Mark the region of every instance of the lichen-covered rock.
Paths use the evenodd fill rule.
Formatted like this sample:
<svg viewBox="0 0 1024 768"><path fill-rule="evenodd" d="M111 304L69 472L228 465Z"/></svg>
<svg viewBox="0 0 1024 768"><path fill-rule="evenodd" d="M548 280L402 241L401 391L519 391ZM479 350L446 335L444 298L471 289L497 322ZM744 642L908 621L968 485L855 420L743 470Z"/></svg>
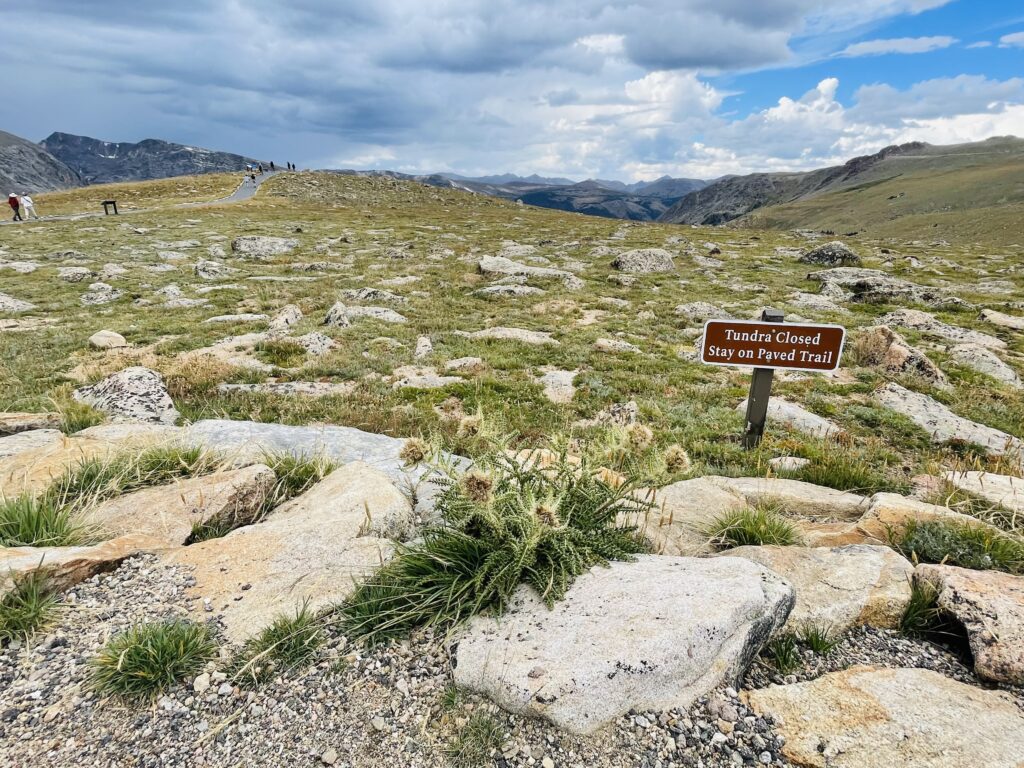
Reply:
<svg viewBox="0 0 1024 768"><path fill-rule="evenodd" d="M339 327L348 327L354 319L365 318L391 323L407 323L407 318L391 308L366 306L348 306L341 302L336 302L330 309L325 317L324 324Z"/></svg>
<svg viewBox="0 0 1024 768"><path fill-rule="evenodd" d="M1015 512L1024 513L1024 478L981 471L958 471L945 472L943 479L960 489Z"/></svg>
<svg viewBox="0 0 1024 768"><path fill-rule="evenodd" d="M920 376L928 381L938 385L947 385L946 375L920 350L912 346L900 335L884 324L867 328L858 337L854 346L861 364L878 367L889 374L911 374Z"/></svg>
<svg viewBox="0 0 1024 768"><path fill-rule="evenodd" d="M803 263L837 267L848 267L859 266L861 262L860 257L840 241L832 241L816 247L808 251L800 257L799 261Z"/></svg>
<svg viewBox="0 0 1024 768"><path fill-rule="evenodd" d="M774 631L784 623L794 603L793 589L773 573L750 561L670 557L647 555L632 563L614 563L608 568L597 567L577 579L564 599L549 610L529 587L520 587L502 618L475 616L458 640L454 678L459 687L485 694L511 712L544 718L572 733L587 734L631 710L653 710L688 707L695 699L722 684L734 684Z"/></svg>
<svg viewBox="0 0 1024 768"><path fill-rule="evenodd" d="M4 293L0 293L0 312L8 312L12 313L23 312L35 309L35 306L29 302L18 299Z"/></svg>
<svg viewBox="0 0 1024 768"><path fill-rule="evenodd" d="M521 264L503 256L485 256L479 262L479 269L481 274L491 276L522 276L529 278L544 280L552 279L561 281L568 290L580 290L584 285L582 280L568 271L551 268Z"/></svg>
<svg viewBox="0 0 1024 768"><path fill-rule="evenodd" d="M141 366L132 366L107 377L96 384L75 390L73 394L74 399L87 404L107 414L115 421L142 422L174 424L180 415L174 405L159 373Z"/></svg>
<svg viewBox="0 0 1024 768"><path fill-rule="evenodd" d="M988 376L1006 385L1016 389L1022 388L1021 380L1016 371L1007 364L988 348L977 344L959 344L947 350L952 361Z"/></svg>
<svg viewBox="0 0 1024 768"><path fill-rule="evenodd" d="M868 509L869 500L865 497L852 493L793 479L756 477L740 478L709 476L708 479L721 487L739 494L752 506L767 504L777 505L787 513L801 517L840 520L857 520Z"/></svg>
<svg viewBox="0 0 1024 768"><path fill-rule="evenodd" d="M231 250L241 256L258 260L266 260L278 255L286 254L298 247L298 241L293 238L286 238L263 236L241 236L234 239L231 243Z"/></svg>
<svg viewBox="0 0 1024 768"><path fill-rule="evenodd" d="M0 412L0 435L8 435L31 430L56 429L61 425L61 414L56 412Z"/></svg>
<svg viewBox="0 0 1024 768"><path fill-rule="evenodd" d="M918 310L908 309L900 309L887 314L878 321L883 325L902 327L917 330L927 335L935 336L959 343L967 343L976 344L991 349L1005 349L1007 345L1004 341L988 334L951 325L939 320L929 313Z"/></svg>
<svg viewBox="0 0 1024 768"><path fill-rule="evenodd" d="M855 667L824 675L812 681L744 692L744 697L758 714L775 718L777 731L784 737L783 755L794 765L810 768L1019 768L1024 764L1024 715L1010 695L961 683L927 669Z"/></svg>
<svg viewBox="0 0 1024 768"><path fill-rule="evenodd" d="M551 333L510 327L492 327L467 334L469 338L480 339L489 339L515 341L532 345L558 345L559 343L556 339L552 338Z"/></svg>
<svg viewBox="0 0 1024 768"><path fill-rule="evenodd" d="M663 249L655 248L643 248L624 252L618 255L612 262L612 267L623 272L639 274L674 272L676 268L671 253Z"/></svg>

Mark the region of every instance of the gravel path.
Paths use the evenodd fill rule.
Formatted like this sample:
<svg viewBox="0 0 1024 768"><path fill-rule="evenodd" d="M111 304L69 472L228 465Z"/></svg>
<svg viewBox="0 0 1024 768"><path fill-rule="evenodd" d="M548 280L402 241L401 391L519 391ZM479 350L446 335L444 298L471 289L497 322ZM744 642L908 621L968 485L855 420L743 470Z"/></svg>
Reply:
<svg viewBox="0 0 1024 768"><path fill-rule="evenodd" d="M715 692L685 712L636 712L618 719L616 725L590 737L569 736L541 722L509 715L473 696L451 703L448 653L443 642L423 633L406 642L365 650L353 648L341 637L333 635L311 667L251 691L234 687L211 663L212 685L198 694L189 682L151 704L130 705L98 698L85 686L85 663L109 637L136 622L185 616L190 605L185 593L192 580L187 570L159 565L152 556L129 560L115 572L89 580L68 593L59 625L27 646L0 650L0 766L70 766L338 766L344 768L422 768L447 766L446 749L474 713L488 713L500 727L502 745L492 758L494 766L562 766L662 768L788 765L779 755L781 745L769 722L753 716L731 690ZM949 651L888 632L865 629L853 632L825 659L809 656L803 668L785 682L807 679L857 663L922 666L968 682L977 682L970 671ZM747 676L750 687L784 681L760 663Z"/></svg>

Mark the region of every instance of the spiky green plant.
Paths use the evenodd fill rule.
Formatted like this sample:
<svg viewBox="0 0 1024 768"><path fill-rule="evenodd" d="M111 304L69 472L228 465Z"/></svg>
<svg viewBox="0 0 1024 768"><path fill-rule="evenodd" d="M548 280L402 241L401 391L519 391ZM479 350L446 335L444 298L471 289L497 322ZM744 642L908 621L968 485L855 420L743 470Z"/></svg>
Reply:
<svg viewBox="0 0 1024 768"><path fill-rule="evenodd" d="M899 628L902 634L916 638L928 638L941 641L962 640L963 630L938 607L938 591L931 583L915 578L911 583L911 594L902 614Z"/></svg>
<svg viewBox="0 0 1024 768"><path fill-rule="evenodd" d="M206 625L180 620L155 623L142 623L111 639L90 663L90 679L93 687L101 694L133 698L153 697L200 670L216 653L216 646Z"/></svg>
<svg viewBox="0 0 1024 768"><path fill-rule="evenodd" d="M967 523L933 520L929 521L911 521L894 540L895 545L907 558L920 562L945 564L980 570L992 569L1013 573L1024 573L1024 543L1017 537L997 531L987 526Z"/></svg>
<svg viewBox="0 0 1024 768"><path fill-rule="evenodd" d="M234 678L245 684L256 684L264 682L283 672L297 668L307 663L326 640L320 618L309 606L308 602L304 602L293 615L281 615L258 635L247 642L235 657L232 665Z"/></svg>
<svg viewBox="0 0 1024 768"><path fill-rule="evenodd" d="M801 663L800 654L795 637L788 633L779 636L770 641L766 648L766 654L776 669L783 675L789 675L799 668Z"/></svg>
<svg viewBox="0 0 1024 768"><path fill-rule="evenodd" d="M761 506L753 509L746 508L730 512L716 519L706 532L713 545L721 550L741 546L778 545L787 546L799 543L800 537L794 525L783 517L774 507Z"/></svg>
<svg viewBox="0 0 1024 768"><path fill-rule="evenodd" d="M0 545L5 547L26 546L42 547L51 546L71 546L85 543L88 538L87 530L70 508L58 504L48 496L39 497L27 493L0 501Z"/></svg>
<svg viewBox="0 0 1024 768"><path fill-rule="evenodd" d="M797 634L799 642L811 649L814 653L824 656L832 652L840 641L834 637L830 626L819 624L809 624L802 627Z"/></svg>
<svg viewBox="0 0 1024 768"><path fill-rule="evenodd" d="M58 599L46 575L40 571L34 571L16 580L13 588L0 598L0 643L30 636L44 627L52 620L57 610Z"/></svg>
<svg viewBox="0 0 1024 768"><path fill-rule="evenodd" d="M317 455L283 453L264 453L263 462L273 470L276 476L275 485L267 495L263 505L264 514L288 500L302 494L337 468L338 464L328 456Z"/></svg>
<svg viewBox="0 0 1024 768"><path fill-rule="evenodd" d="M490 764L490 757L502 744L502 729L492 716L482 712L477 712L470 716L464 727L459 728L453 739L445 748L445 753L451 766L455 768L478 768Z"/></svg>
<svg viewBox="0 0 1024 768"><path fill-rule="evenodd" d="M640 499L631 480L616 489L595 478L586 466L572 466L563 455L555 465L544 468L523 466L499 452L478 461L470 483L461 482L457 473L448 473L436 506L446 525L427 530L419 543L399 547L395 557L357 588L341 609L342 623L347 634L373 641L403 634L418 626L449 626L489 608L501 612L519 584L529 584L549 606L562 598L574 579L594 565L627 559L647 549L633 527L620 525L619 519L639 519L651 505Z"/></svg>

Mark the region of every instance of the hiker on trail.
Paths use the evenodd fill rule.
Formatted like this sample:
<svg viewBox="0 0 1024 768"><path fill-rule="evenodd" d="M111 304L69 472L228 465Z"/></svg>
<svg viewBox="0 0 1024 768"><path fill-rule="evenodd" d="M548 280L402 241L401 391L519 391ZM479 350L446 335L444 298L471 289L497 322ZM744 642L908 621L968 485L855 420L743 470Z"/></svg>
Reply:
<svg viewBox="0 0 1024 768"><path fill-rule="evenodd" d="M252 170L252 164L248 163L247 162L245 166L246 174L248 175Z"/></svg>
<svg viewBox="0 0 1024 768"><path fill-rule="evenodd" d="M275 170L275 165L273 161L270 161L270 168L271 172L274 172Z"/></svg>
<svg viewBox="0 0 1024 768"><path fill-rule="evenodd" d="M252 184L255 186L257 185L256 178L256 174L252 173L250 176Z"/></svg>
<svg viewBox="0 0 1024 768"><path fill-rule="evenodd" d="M259 174L263 175L262 174L264 173L264 169L262 163L260 163L258 167Z"/></svg>
<svg viewBox="0 0 1024 768"><path fill-rule="evenodd" d="M14 212L13 221L23 221L20 212L20 204L18 196L14 193L9 193L8 203L13 211Z"/></svg>
<svg viewBox="0 0 1024 768"><path fill-rule="evenodd" d="M28 216L35 219L40 219L34 208L34 202L30 196L27 193L22 195L20 199L22 207L24 210L24 216L27 220Z"/></svg>

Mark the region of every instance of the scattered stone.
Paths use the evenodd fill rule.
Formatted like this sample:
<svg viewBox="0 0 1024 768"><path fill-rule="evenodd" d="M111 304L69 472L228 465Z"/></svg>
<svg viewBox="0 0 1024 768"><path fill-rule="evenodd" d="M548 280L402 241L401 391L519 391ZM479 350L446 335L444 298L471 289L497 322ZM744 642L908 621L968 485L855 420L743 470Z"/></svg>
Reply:
<svg viewBox="0 0 1024 768"><path fill-rule="evenodd" d="M767 416L770 421L783 423L795 430L820 439L836 439L846 435L845 430L830 420L808 411L799 405L775 396L769 400L767 412ZM739 413L746 413L747 401L743 400L735 409Z"/></svg>
<svg viewBox="0 0 1024 768"><path fill-rule="evenodd" d="M1004 362L993 352L988 348L975 344L959 344L947 350L952 360L971 369L988 376L1002 383L1014 388L1021 388L1021 381L1016 371Z"/></svg>
<svg viewBox="0 0 1024 768"><path fill-rule="evenodd" d="M655 248L644 248L627 251L620 254L613 260L612 267L623 272L635 274L644 274L670 272L674 272L676 268L671 253L663 249Z"/></svg>
<svg viewBox="0 0 1024 768"><path fill-rule="evenodd" d="M814 681L744 692L744 699L759 715L772 717L785 740L782 753L793 765L835 768L950 768L954 766L983 766L987 768L1016 768L1024 762L1024 742L1017 736L1024 728L1024 715L1009 695L968 685L925 669L890 669L860 666L824 675Z"/></svg>
<svg viewBox="0 0 1024 768"><path fill-rule="evenodd" d="M550 401L557 404L565 404L570 403L575 395L576 389L574 385L574 381L579 372L578 370L569 370L547 369L538 380L542 386L544 396Z"/></svg>
<svg viewBox="0 0 1024 768"><path fill-rule="evenodd" d="M445 364L445 370L469 374L477 374L483 372L487 367L483 360L478 357L467 356L449 361Z"/></svg>
<svg viewBox="0 0 1024 768"><path fill-rule="evenodd" d="M477 295L488 297L513 297L532 296L544 294L544 290L530 286L510 284L503 284L501 285L494 285L473 291Z"/></svg>
<svg viewBox="0 0 1024 768"><path fill-rule="evenodd" d="M389 291L375 288L363 287L364 288L346 290L342 292L342 296L349 300L358 301L368 301L379 302L387 304L405 304L408 300L404 297Z"/></svg>
<svg viewBox="0 0 1024 768"><path fill-rule="evenodd" d="M914 569L911 563L888 546L848 545L843 547L742 546L724 552L721 556L742 557L761 564L780 576L796 590L796 602L787 624L788 628L794 631L809 627L821 629L834 636L853 626L865 624L886 628L898 628L903 611L911 595L910 581Z"/></svg>
<svg viewBox="0 0 1024 768"><path fill-rule="evenodd" d="M90 345L98 349L107 349L128 347L128 343L122 335L112 331L106 330L102 330L93 334L89 339Z"/></svg>
<svg viewBox="0 0 1024 768"><path fill-rule="evenodd" d="M992 455L1011 455L1024 464L1024 443L1019 439L1003 432L956 415L947 407L929 396L911 391L895 383L889 383L875 392L875 398L880 404L906 416L921 428L928 432L933 442L939 444L954 441L982 446Z"/></svg>
<svg viewBox="0 0 1024 768"><path fill-rule="evenodd" d="M945 374L920 350L912 346L901 336L884 324L867 328L857 339L855 346L861 364L876 366L891 374L912 374L920 376L931 383L944 386L948 383Z"/></svg>
<svg viewBox="0 0 1024 768"><path fill-rule="evenodd" d="M338 345L333 339L319 332L311 332L301 336L295 337L292 340L304 348L307 354L316 357L321 356L336 348Z"/></svg>
<svg viewBox="0 0 1024 768"><path fill-rule="evenodd" d="M791 456L785 456L783 457L777 457L769 460L769 465L775 472L790 473L798 472L812 462L806 458Z"/></svg>
<svg viewBox="0 0 1024 768"><path fill-rule="evenodd" d="M23 312L35 309L35 305L25 301L17 299L6 294L0 292L0 312Z"/></svg>
<svg viewBox="0 0 1024 768"><path fill-rule="evenodd" d="M238 270L217 261L203 259L196 263L194 270L195 275L200 278L206 280L214 280L226 277L232 273L237 272Z"/></svg>
<svg viewBox="0 0 1024 768"><path fill-rule="evenodd" d="M976 344L991 349L1005 349L1008 345L1002 340L984 333L950 325L939 320L929 313L910 309L901 309L890 313L881 318L879 322L884 325L895 326L913 329L929 335L937 336L954 342Z"/></svg>
<svg viewBox="0 0 1024 768"><path fill-rule="evenodd" d="M830 299L868 303L918 303L934 308L967 306L965 302L939 289L923 286L891 276L879 270L850 267L839 267L808 274L807 279L822 283L821 293ZM898 324L882 319L883 324Z"/></svg>
<svg viewBox="0 0 1024 768"><path fill-rule="evenodd" d="M1024 512L1024 478L979 471L949 471L944 474L944 479L956 487L973 495L983 498L991 503L1015 512Z"/></svg>
<svg viewBox="0 0 1024 768"><path fill-rule="evenodd" d="M993 526L970 516L954 512L948 508L892 493L876 493L871 497L869 507L861 519L854 524L853 530L860 541L887 544L895 537L899 537L911 522L926 522L935 521L968 526L985 529L994 535L1000 535L1000 531Z"/></svg>
<svg viewBox="0 0 1024 768"><path fill-rule="evenodd" d="M242 236L234 239L231 243L231 250L238 255L258 260L268 260L275 256L288 253L298 247L298 240L291 238L285 238L262 236Z"/></svg>
<svg viewBox="0 0 1024 768"><path fill-rule="evenodd" d="M159 373L141 366L132 366L107 377L96 384L74 390L73 399L87 404L111 416L114 421L143 422L174 424L180 416L170 397Z"/></svg>
<svg viewBox="0 0 1024 768"><path fill-rule="evenodd" d="M661 488L655 496L655 508L647 514L643 520L622 520L626 524L635 524L651 545L655 554L691 556L711 552L708 530L718 518L748 508L747 502L739 493L722 487L706 477L700 477L678 482Z"/></svg>
<svg viewBox="0 0 1024 768"><path fill-rule="evenodd" d="M459 688L480 692L514 713L541 717L574 734L588 734L632 709L639 711L689 706L694 700L722 683L734 684L773 632L784 624L795 599L791 588L771 572L747 560L703 559L640 555L634 563L613 563L607 568L595 568L576 579L565 598L549 610L531 589L521 586L501 620L484 616L474 617L458 641L454 679Z"/></svg>
<svg viewBox="0 0 1024 768"><path fill-rule="evenodd" d="M489 339L511 341L515 341L532 345L559 345L558 341L551 337L551 333L524 329L499 326L488 328L467 334L469 338L478 339Z"/></svg>
<svg viewBox="0 0 1024 768"><path fill-rule="evenodd" d="M464 382L463 378L456 376L440 376L434 367L404 366L396 369L393 373L395 380L392 386L396 389L404 388L427 389L442 388L449 385Z"/></svg>
<svg viewBox="0 0 1024 768"><path fill-rule="evenodd" d="M239 323L262 322L269 320L269 316L265 314L251 313L238 313L240 314L219 315L208 318L202 322L207 324L214 323Z"/></svg>
<svg viewBox="0 0 1024 768"><path fill-rule="evenodd" d="M253 384L243 384L223 383L218 386L218 392L226 394L237 393L253 393L310 397L346 396L351 394L358 385L354 382L327 382L290 381L286 382L268 382Z"/></svg>
<svg viewBox="0 0 1024 768"><path fill-rule="evenodd" d="M303 319L303 314L300 308L294 304L287 304L278 311L271 320L267 330L271 333L278 334L283 333L299 323Z"/></svg>
<svg viewBox="0 0 1024 768"><path fill-rule="evenodd" d="M986 309L982 311L980 316L982 320L1007 329L1018 331L1024 331L1024 317L1010 315L990 309Z"/></svg>
<svg viewBox="0 0 1024 768"><path fill-rule="evenodd" d="M683 317L688 321L694 323L702 324L708 320L717 319L728 319L733 318L731 314L725 310L715 305L705 302L699 301L678 305L675 309L675 314Z"/></svg>
<svg viewBox="0 0 1024 768"><path fill-rule="evenodd" d="M610 353L640 353L641 351L638 347L630 343L620 339L598 338L594 344L595 351Z"/></svg>
<svg viewBox="0 0 1024 768"><path fill-rule="evenodd" d="M64 437L63 433L56 429L32 429L0 437L0 458L4 458L40 448L44 448L61 443Z"/></svg>
<svg viewBox="0 0 1024 768"><path fill-rule="evenodd" d="M816 247L808 251L800 257L799 261L808 264L814 264L833 267L851 267L860 266L861 258L840 241L832 241Z"/></svg>
<svg viewBox="0 0 1024 768"><path fill-rule="evenodd" d="M394 310L389 308L368 306L347 306L341 302L337 302L329 309L323 324L338 327L348 327L353 319L366 318L391 323L407 323L407 318Z"/></svg>
<svg viewBox="0 0 1024 768"><path fill-rule="evenodd" d="M429 356L433 351L433 346L431 340L427 335L418 337L414 353L414 359L421 359Z"/></svg>
<svg viewBox="0 0 1024 768"><path fill-rule="evenodd" d="M56 429L60 427L62 418L60 413L54 412L0 412L0 435L9 435L32 430Z"/></svg>
<svg viewBox="0 0 1024 768"><path fill-rule="evenodd" d="M114 288L106 283L100 282L96 282L89 285L89 290L80 297L80 302L84 305L88 306L103 305L115 301L123 296L123 292Z"/></svg>
<svg viewBox="0 0 1024 768"><path fill-rule="evenodd" d="M577 290L583 288L584 284L582 280L568 271L545 267L538 267L521 264L503 256L484 256L479 263L480 273L486 276L522 276L527 278L560 280L568 290ZM531 291L537 292L538 288Z"/></svg>
<svg viewBox="0 0 1024 768"><path fill-rule="evenodd" d="M71 267L62 267L58 268L58 278L69 283L77 283L95 277L96 273L88 268L75 266Z"/></svg>
<svg viewBox="0 0 1024 768"><path fill-rule="evenodd" d="M932 585L938 593L938 608L961 625L966 632L974 662L974 670L982 679L1019 686L1024 684L1024 577L992 570L980 571L945 565L921 564L914 570L914 580Z"/></svg>
<svg viewBox="0 0 1024 768"><path fill-rule="evenodd" d="M789 294L788 299L791 304L800 308L823 312L844 313L849 312L824 295L807 293L800 291Z"/></svg>

